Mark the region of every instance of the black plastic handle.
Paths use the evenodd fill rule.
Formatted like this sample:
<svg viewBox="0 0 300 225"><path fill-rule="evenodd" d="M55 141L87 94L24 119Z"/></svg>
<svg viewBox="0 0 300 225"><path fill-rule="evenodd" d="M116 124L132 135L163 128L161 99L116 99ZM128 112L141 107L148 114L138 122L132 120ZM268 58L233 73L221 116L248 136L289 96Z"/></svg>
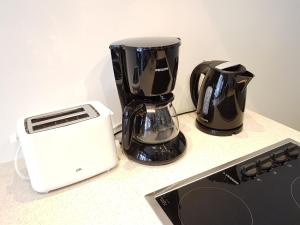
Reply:
<svg viewBox="0 0 300 225"><path fill-rule="evenodd" d="M210 70L209 61L204 61L206 62L201 63L194 68L190 77L190 92L193 104L197 109L198 97L199 85L199 81L201 74L207 75L205 74Z"/></svg>
<svg viewBox="0 0 300 225"><path fill-rule="evenodd" d="M222 63L227 62L225 61L218 60L214 60L212 61L205 61L196 66L192 72L190 79L190 92L193 104L197 108L198 99L199 91L199 81L201 74L202 74L206 75L209 70Z"/></svg>
<svg viewBox="0 0 300 225"><path fill-rule="evenodd" d="M134 100L124 107L123 117L122 124L122 145L124 150L128 150L130 148L132 136L133 126L134 119L137 113L143 110L146 111L146 108L144 104L140 102Z"/></svg>
<svg viewBox="0 0 300 225"><path fill-rule="evenodd" d="M130 92L128 85L126 85L127 81L126 82L127 75L125 62L124 55L125 54L123 49L121 45L110 45L111 55L115 80L116 82L118 93L123 111L124 106L129 103L130 100L129 100L128 96Z"/></svg>

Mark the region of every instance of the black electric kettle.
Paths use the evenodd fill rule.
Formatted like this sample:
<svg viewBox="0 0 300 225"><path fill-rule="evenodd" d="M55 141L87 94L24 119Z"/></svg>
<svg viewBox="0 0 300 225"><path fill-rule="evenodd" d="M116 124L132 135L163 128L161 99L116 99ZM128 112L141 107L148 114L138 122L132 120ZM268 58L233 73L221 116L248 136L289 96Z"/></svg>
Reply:
<svg viewBox="0 0 300 225"><path fill-rule="evenodd" d="M243 118L245 107L247 85L254 76L251 72L247 71L243 65L239 64L235 64L225 61L206 61L196 66L192 73L190 79L190 91L193 103L197 109L197 114L196 125L200 130L213 135L224 136L235 134L241 132L243 125ZM199 82L202 73L204 76L203 80L199 88Z"/></svg>

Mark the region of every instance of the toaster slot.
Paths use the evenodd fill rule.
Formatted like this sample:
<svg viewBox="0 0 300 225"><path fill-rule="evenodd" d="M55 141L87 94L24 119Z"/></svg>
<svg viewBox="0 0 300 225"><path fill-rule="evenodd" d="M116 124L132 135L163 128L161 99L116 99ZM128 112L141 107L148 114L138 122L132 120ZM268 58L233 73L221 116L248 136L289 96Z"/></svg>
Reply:
<svg viewBox="0 0 300 225"><path fill-rule="evenodd" d="M43 121L48 120L54 118L55 118L67 115L71 115L75 113L82 112L84 111L84 108L80 108L72 110L65 112L59 113L52 115L47 116L33 119L31 119L31 122L34 123Z"/></svg>
<svg viewBox="0 0 300 225"><path fill-rule="evenodd" d="M88 116L88 114L81 114L81 115L70 117L64 119L58 120L51 122L45 123L38 125L33 126L33 131L35 131L51 127L63 124L66 124L74 121L79 120L83 118L87 118Z"/></svg>
<svg viewBox="0 0 300 225"><path fill-rule="evenodd" d="M31 134L32 133L43 131L60 127L70 125L79 122L97 117L99 114L91 105L87 104L82 106L70 108L63 110L53 112L39 115L27 118L24 122L25 122L25 126L26 132Z"/></svg>

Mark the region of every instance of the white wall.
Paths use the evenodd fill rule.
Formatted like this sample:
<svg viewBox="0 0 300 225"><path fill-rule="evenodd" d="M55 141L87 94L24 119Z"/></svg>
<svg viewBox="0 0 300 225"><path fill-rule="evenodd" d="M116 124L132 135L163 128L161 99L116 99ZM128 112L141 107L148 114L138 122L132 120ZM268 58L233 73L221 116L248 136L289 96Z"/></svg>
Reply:
<svg viewBox="0 0 300 225"><path fill-rule="evenodd" d="M12 160L16 146L9 143L9 136L15 132L16 120L23 115L29 115L87 100L100 100L115 112L113 120L114 124L120 123L121 113L110 60L109 43L122 38L141 36L180 36L182 40L178 78L175 90L175 106L178 112L192 109L189 93L189 77L193 68L203 60L218 59L226 59L244 64L256 75L248 90L247 106L274 119L300 130L299 109L299 88L300 80L297 69L300 49L300 27L299 1L257 1L219 1L209 0L205 1L157 0L147 1L129 0L117 1L91 0L73 1L63 0L59 1L49 0L42 1L34 0L11 0L0 2L0 100L1 104L0 125L0 162Z"/></svg>

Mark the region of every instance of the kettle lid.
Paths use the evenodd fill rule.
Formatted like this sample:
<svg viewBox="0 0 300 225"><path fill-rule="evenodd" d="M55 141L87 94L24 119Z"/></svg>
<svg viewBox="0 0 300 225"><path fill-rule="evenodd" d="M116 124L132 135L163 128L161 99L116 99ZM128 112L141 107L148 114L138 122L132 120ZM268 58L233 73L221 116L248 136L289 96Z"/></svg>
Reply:
<svg viewBox="0 0 300 225"><path fill-rule="evenodd" d="M116 46L120 46L130 48L154 49L159 49L171 47L179 47L181 43L181 42L180 38L174 37L141 37L139 38L130 38L121 40L114 42L109 46L111 47Z"/></svg>
<svg viewBox="0 0 300 225"><path fill-rule="evenodd" d="M227 61L224 62L216 66L215 68L221 71L226 73L227 72L243 73L246 72L246 68L242 65L240 64Z"/></svg>

